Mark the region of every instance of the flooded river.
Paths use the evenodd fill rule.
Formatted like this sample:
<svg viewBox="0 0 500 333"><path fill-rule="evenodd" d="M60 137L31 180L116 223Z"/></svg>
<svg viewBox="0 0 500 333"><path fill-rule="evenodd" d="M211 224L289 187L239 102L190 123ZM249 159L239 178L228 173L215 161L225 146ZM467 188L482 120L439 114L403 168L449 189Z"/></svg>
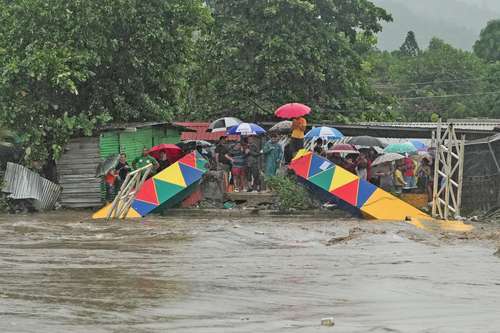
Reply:
<svg viewBox="0 0 500 333"><path fill-rule="evenodd" d="M46 215L0 216L0 332L65 332L330 332L500 332L500 257L493 255L500 242L498 228L489 227L470 236L422 231L408 224L379 223L351 220L318 220L299 218L219 218L153 217L140 222L97 222L86 220L88 213L60 212ZM321 318L333 317L335 327L320 327Z"/></svg>

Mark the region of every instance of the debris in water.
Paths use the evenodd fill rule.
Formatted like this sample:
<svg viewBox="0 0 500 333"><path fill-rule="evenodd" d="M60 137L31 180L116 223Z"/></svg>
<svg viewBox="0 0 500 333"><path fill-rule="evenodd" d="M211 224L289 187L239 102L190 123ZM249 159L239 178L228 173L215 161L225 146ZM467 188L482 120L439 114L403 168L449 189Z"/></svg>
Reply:
<svg viewBox="0 0 500 333"><path fill-rule="evenodd" d="M325 318L321 319L321 326L328 326L330 327L335 325L335 323L333 319L333 317L328 317L330 318Z"/></svg>
<svg viewBox="0 0 500 333"><path fill-rule="evenodd" d="M351 229L350 228L348 235L344 236L331 238L331 239L327 241L326 246L329 246L334 245L338 243L345 242L353 239L357 237L358 237L359 233L362 232L362 229L358 227L356 227Z"/></svg>
<svg viewBox="0 0 500 333"><path fill-rule="evenodd" d="M263 235L266 233L259 231L255 231L254 233L258 235Z"/></svg>
<svg viewBox="0 0 500 333"><path fill-rule="evenodd" d="M498 256L496 257L500 257L500 248L498 248L498 250L492 255Z"/></svg>

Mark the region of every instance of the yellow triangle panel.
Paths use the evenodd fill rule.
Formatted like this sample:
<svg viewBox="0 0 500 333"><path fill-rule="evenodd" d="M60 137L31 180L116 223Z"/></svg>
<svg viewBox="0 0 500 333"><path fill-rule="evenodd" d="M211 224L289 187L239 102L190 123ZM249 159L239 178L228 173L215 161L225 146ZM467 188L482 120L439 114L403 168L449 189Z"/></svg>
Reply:
<svg viewBox="0 0 500 333"><path fill-rule="evenodd" d="M342 168L337 166L335 172L333 176L331 185L330 186L329 192L331 192L342 186L347 184L357 179L358 179L358 177L350 172Z"/></svg>
<svg viewBox="0 0 500 333"><path fill-rule="evenodd" d="M404 221L407 217L420 218L429 218L429 216L416 208L396 197L378 188L370 197L361 208L362 212L373 218L380 220L391 220Z"/></svg>
<svg viewBox="0 0 500 333"><path fill-rule="evenodd" d="M131 207L127 213L126 218L140 218L141 216L135 209Z"/></svg>
<svg viewBox="0 0 500 333"><path fill-rule="evenodd" d="M292 160L296 160L306 155L311 154L312 154L311 152L305 149L300 149L293 158Z"/></svg>
<svg viewBox="0 0 500 333"><path fill-rule="evenodd" d="M155 179L159 180L180 186L185 188L186 184L183 176L178 162L177 162L165 169L158 174L153 177Z"/></svg>
<svg viewBox="0 0 500 333"><path fill-rule="evenodd" d="M92 219L102 219L106 218L112 206L112 204L111 203L106 205L100 209L92 215Z"/></svg>

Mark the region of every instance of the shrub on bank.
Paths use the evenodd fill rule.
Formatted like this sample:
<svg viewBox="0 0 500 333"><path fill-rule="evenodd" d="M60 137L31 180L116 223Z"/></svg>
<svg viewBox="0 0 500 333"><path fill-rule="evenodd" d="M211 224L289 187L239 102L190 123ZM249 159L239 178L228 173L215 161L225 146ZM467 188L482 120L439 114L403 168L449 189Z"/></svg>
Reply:
<svg viewBox="0 0 500 333"><path fill-rule="evenodd" d="M297 183L293 178L285 176L275 176L267 179L266 183L269 188L277 194L278 198L278 206L280 210L288 211L295 209L299 210L302 209L307 209L311 207L311 204L309 194L305 188Z"/></svg>

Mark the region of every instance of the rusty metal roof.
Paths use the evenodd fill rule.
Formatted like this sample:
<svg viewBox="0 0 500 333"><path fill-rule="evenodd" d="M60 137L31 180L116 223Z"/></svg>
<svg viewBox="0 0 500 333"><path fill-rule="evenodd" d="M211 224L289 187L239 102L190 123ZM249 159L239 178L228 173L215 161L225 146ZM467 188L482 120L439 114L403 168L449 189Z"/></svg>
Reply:
<svg viewBox="0 0 500 333"><path fill-rule="evenodd" d="M181 141L190 140L197 140L214 141L218 141L221 137L227 134L224 132L207 132L210 123L206 122L177 122L174 124L185 127L190 129L190 131L183 131L181 134ZM236 136L228 136L228 140L236 140L240 137Z"/></svg>

